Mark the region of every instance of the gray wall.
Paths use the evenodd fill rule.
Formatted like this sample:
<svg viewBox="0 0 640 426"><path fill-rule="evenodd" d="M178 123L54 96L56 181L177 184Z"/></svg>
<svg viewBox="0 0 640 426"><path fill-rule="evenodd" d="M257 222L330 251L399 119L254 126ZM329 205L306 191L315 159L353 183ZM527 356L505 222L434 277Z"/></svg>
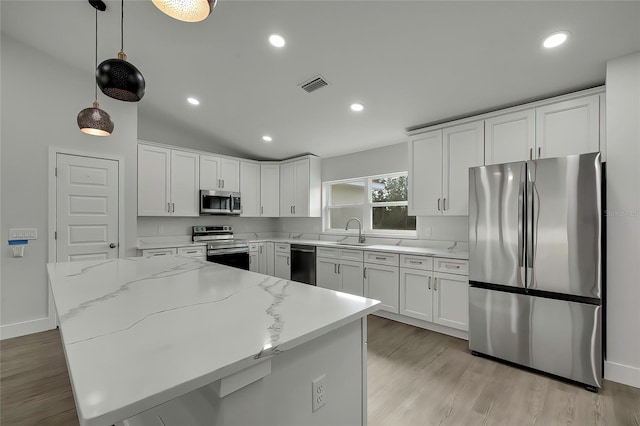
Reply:
<svg viewBox="0 0 640 426"><path fill-rule="evenodd" d="M124 158L125 179L130 182L136 177L137 104L114 101L104 96L99 96L100 106L110 114L115 124L114 134L106 139L82 134L76 125L76 116L80 110L91 106L93 99L93 74L71 68L57 59L23 44L3 34L1 40L1 138L2 142L1 185L1 213L0 234L6 238L8 229L14 227L33 227L38 229L38 239L29 243L22 258L12 258L9 246L4 243L1 255L0 318L3 333L7 332L6 325L34 320L40 325L48 315L48 284L45 265L48 259L48 172L49 146L81 151L93 155L117 155ZM125 217L126 239L123 243L127 255L135 255L136 225L136 185L125 185Z"/></svg>
<svg viewBox="0 0 640 426"><path fill-rule="evenodd" d="M640 52L610 61L607 65L606 95L607 139L607 209L615 215L607 218L607 362L605 366L605 374L607 378L640 387L640 262L640 177Z"/></svg>

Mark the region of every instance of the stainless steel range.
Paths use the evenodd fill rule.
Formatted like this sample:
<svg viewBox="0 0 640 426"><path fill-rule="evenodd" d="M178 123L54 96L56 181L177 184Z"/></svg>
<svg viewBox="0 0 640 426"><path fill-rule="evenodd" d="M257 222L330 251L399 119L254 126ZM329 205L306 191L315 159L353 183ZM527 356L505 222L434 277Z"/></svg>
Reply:
<svg viewBox="0 0 640 426"><path fill-rule="evenodd" d="M230 226L192 226L192 241L197 242L207 241L207 260L212 262L247 270L249 270L249 246L248 241L235 239L233 233L233 228Z"/></svg>

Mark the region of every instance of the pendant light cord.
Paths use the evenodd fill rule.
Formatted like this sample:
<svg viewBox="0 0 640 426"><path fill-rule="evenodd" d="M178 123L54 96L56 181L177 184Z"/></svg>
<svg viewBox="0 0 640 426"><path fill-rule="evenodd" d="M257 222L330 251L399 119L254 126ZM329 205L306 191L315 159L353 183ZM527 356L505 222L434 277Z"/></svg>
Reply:
<svg viewBox="0 0 640 426"><path fill-rule="evenodd" d="M123 51L123 28L124 10L123 12L124 6L124 0L121 0L121 51Z"/></svg>
<svg viewBox="0 0 640 426"><path fill-rule="evenodd" d="M95 9L95 55L94 66L94 70L97 69L97 62L98 56L97 52L98 48L98 9ZM96 103L97 101L97 83L95 80L95 76L94 79L94 96Z"/></svg>

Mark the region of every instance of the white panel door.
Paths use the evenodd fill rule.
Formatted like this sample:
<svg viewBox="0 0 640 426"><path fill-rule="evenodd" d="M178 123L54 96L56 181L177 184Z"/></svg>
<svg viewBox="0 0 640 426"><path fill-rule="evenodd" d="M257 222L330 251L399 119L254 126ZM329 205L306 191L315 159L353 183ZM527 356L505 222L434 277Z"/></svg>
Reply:
<svg viewBox="0 0 640 426"><path fill-rule="evenodd" d="M435 301L433 313L433 322L450 327L468 331L468 276L440 273L434 273L433 294Z"/></svg>
<svg viewBox="0 0 640 426"><path fill-rule="evenodd" d="M280 213L280 165L276 164L262 164L260 167L260 208L261 216L266 217L279 217Z"/></svg>
<svg viewBox="0 0 640 426"><path fill-rule="evenodd" d="M295 182L294 203L293 215L299 217L309 217L310 175L310 159L305 159L294 162L294 178Z"/></svg>
<svg viewBox="0 0 640 426"><path fill-rule="evenodd" d="M183 151L171 150L171 214L174 216L199 216L199 167L200 163L198 154Z"/></svg>
<svg viewBox="0 0 640 426"><path fill-rule="evenodd" d="M496 117L485 120L485 165L522 161L533 159L535 146L535 109L530 109Z"/></svg>
<svg viewBox="0 0 640 426"><path fill-rule="evenodd" d="M56 203L56 261L60 262L117 258L119 253L118 229L119 201L119 187L118 161L62 154L57 154Z"/></svg>
<svg viewBox="0 0 640 426"><path fill-rule="evenodd" d="M600 100L598 95L593 95L588 97L570 100L541 107L536 109L536 140L538 148L536 158L553 158L599 151L600 122L599 113Z"/></svg>
<svg viewBox="0 0 640 426"><path fill-rule="evenodd" d="M246 217L260 217L260 164L241 161L240 165L240 188L242 208L241 216Z"/></svg>
<svg viewBox="0 0 640 426"><path fill-rule="evenodd" d="M400 303L399 312L400 314L430 322L433 321L432 308L432 296L433 272L429 271L405 268L400 268Z"/></svg>
<svg viewBox="0 0 640 426"><path fill-rule="evenodd" d="M224 191L235 192L240 192L240 161L226 158L222 158L220 163L221 167L220 178L222 182L222 188Z"/></svg>
<svg viewBox="0 0 640 426"><path fill-rule="evenodd" d="M395 267L366 263L364 265L365 270L364 275L364 287L366 297L381 301L381 309L395 313L399 313L399 268Z"/></svg>
<svg viewBox="0 0 640 426"><path fill-rule="evenodd" d="M220 157L201 155L200 158L200 189L205 190L220 190L222 185L221 184L220 175L221 161Z"/></svg>
<svg viewBox="0 0 640 426"><path fill-rule="evenodd" d="M364 296L364 292L363 263L360 262L344 261L339 262L338 271L339 279L341 282L340 291L360 296Z"/></svg>
<svg viewBox="0 0 640 426"><path fill-rule="evenodd" d="M289 217L293 216L293 208L295 200L295 183L294 181L295 177L294 162L282 164L280 167L280 217Z"/></svg>
<svg viewBox="0 0 640 426"><path fill-rule="evenodd" d="M276 252L275 255L274 267L275 271L274 276L284 279L289 280L291 279L290 262L290 254L288 253Z"/></svg>
<svg viewBox="0 0 640 426"><path fill-rule="evenodd" d="M316 286L338 291L340 290L339 279L337 272L337 266L338 262L336 260L320 258L316 258Z"/></svg>
<svg viewBox="0 0 640 426"><path fill-rule="evenodd" d="M464 216L468 215L468 196L469 168L484 165L484 121L479 121L443 129L443 160L442 211L443 215Z"/></svg>
<svg viewBox="0 0 640 426"><path fill-rule="evenodd" d="M441 215L438 205L442 192L442 130L435 131L415 136L409 143L409 175L408 179L409 191L408 198L409 214L426 216Z"/></svg>
<svg viewBox="0 0 640 426"><path fill-rule="evenodd" d="M170 216L170 178L171 150L164 148L140 144L139 143L138 148L138 216Z"/></svg>

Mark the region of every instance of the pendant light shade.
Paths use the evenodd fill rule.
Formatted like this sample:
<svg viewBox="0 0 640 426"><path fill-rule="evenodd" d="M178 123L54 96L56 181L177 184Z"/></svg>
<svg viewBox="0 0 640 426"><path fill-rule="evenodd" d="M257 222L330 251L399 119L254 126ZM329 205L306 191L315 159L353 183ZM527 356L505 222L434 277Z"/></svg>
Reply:
<svg viewBox="0 0 640 426"><path fill-rule="evenodd" d="M136 102L141 100L145 92L145 81L143 76L137 68L126 60L126 55L123 49L123 36L124 0L121 0L121 49L116 58L103 61L96 69L96 81L98 86L105 95L118 100L130 102Z"/></svg>
<svg viewBox="0 0 640 426"><path fill-rule="evenodd" d="M81 131L87 134L97 136L109 136L112 132L114 128L114 124L107 112L100 109L98 102L94 102L92 108L85 108L77 115L77 123Z"/></svg>
<svg viewBox="0 0 640 426"><path fill-rule="evenodd" d="M100 109L97 100L97 87L94 81L94 94L95 98L92 108L85 108L77 115L77 124L82 132L90 135L99 136L109 136L113 131L114 125L108 113ZM106 9L106 5L100 0L89 0L89 2L95 9L95 21L96 35L95 58L94 67L97 62L97 51L98 29L97 14L98 10L103 11Z"/></svg>
<svg viewBox="0 0 640 426"><path fill-rule="evenodd" d="M200 22L208 17L216 5L217 0L152 0L153 4L164 13L175 19L186 22Z"/></svg>

